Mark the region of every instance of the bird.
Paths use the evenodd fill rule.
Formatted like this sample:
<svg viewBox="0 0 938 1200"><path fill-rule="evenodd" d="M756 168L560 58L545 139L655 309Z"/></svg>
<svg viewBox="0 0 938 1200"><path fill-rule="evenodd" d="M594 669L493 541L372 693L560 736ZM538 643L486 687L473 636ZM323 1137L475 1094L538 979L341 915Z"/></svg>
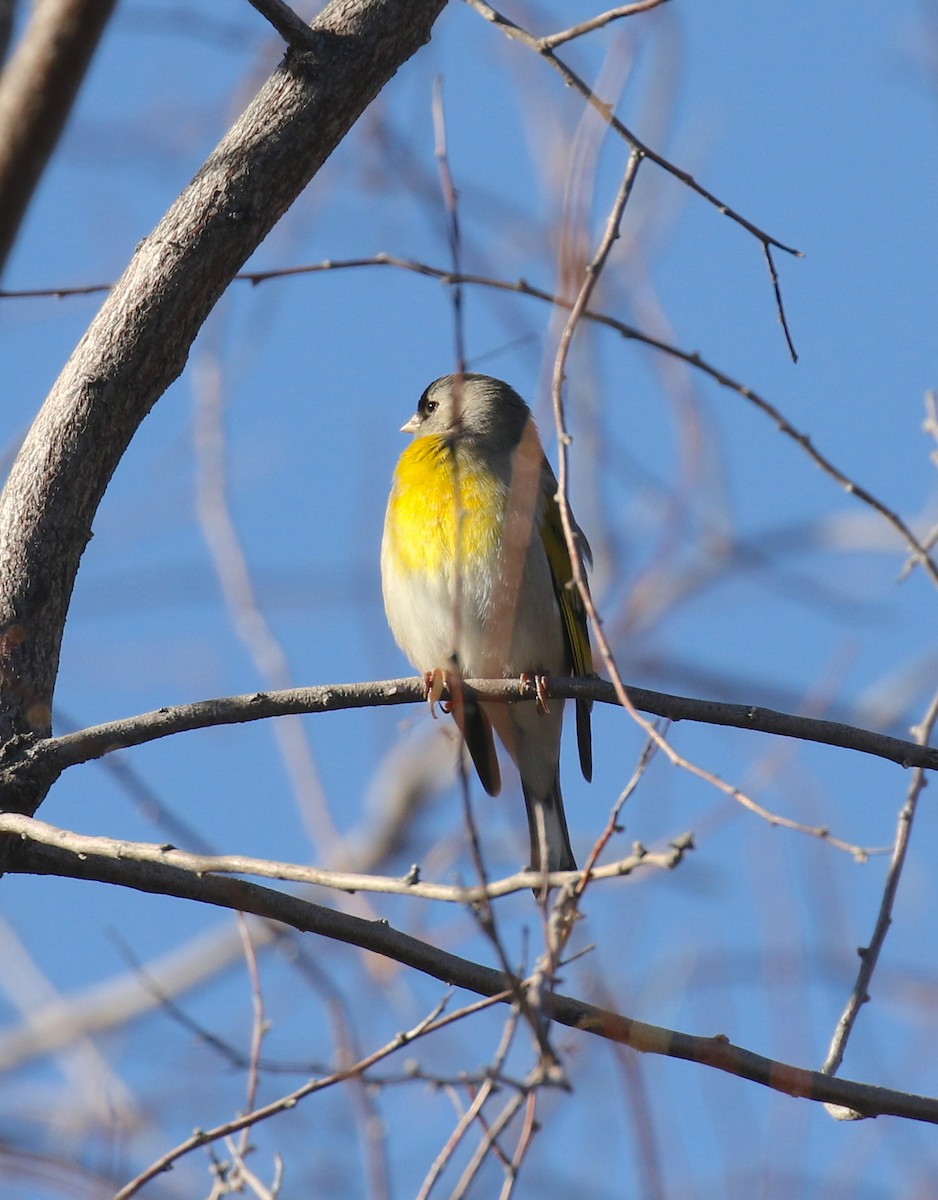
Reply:
<svg viewBox="0 0 938 1200"><path fill-rule="evenodd" d="M545 699L540 684L547 675L591 675L592 663L586 608L574 576L557 496L558 486L527 403L507 382L483 374L461 373L442 376L427 387L402 431L414 436L396 465L387 507L381 549L382 593L390 630L411 664L424 675L432 698L431 681L454 671L457 678L535 678L538 698L509 703L471 699L451 688L453 714L484 789L493 797L500 792L501 777L492 735L493 728L518 769L526 808L532 871L576 870L562 799L559 767L564 701ZM576 728L581 769L588 782L592 775L590 701L576 700ZM580 559L593 564L588 541L570 517Z"/></svg>

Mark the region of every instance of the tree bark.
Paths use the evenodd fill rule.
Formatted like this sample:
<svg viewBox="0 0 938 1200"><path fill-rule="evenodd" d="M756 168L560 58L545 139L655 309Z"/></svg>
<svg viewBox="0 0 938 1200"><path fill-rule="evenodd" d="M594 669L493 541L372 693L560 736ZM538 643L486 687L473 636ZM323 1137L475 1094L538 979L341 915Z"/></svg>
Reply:
<svg viewBox="0 0 938 1200"><path fill-rule="evenodd" d="M231 279L336 147L372 99L410 56L425 43L446 0L332 0L313 24L306 53L291 51L133 258L66 365L25 440L0 499L0 747L14 757L19 739L47 734L63 629L81 555L92 533L93 518L108 483L137 427L166 388L183 370L194 337ZM32 814L43 796L27 788L24 794L4 797L3 807Z"/></svg>

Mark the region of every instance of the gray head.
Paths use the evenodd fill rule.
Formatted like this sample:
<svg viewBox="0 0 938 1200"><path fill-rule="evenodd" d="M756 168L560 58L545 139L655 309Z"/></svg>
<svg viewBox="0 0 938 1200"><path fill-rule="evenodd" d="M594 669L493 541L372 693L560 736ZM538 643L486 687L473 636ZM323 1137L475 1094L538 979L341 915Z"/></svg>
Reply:
<svg viewBox="0 0 938 1200"><path fill-rule="evenodd" d="M439 378L429 385L421 397L415 414L403 427L403 431L419 436L438 435L481 438L496 448L510 451L518 444L531 412L522 398L507 383L486 375L468 373L463 375L449 375Z"/></svg>

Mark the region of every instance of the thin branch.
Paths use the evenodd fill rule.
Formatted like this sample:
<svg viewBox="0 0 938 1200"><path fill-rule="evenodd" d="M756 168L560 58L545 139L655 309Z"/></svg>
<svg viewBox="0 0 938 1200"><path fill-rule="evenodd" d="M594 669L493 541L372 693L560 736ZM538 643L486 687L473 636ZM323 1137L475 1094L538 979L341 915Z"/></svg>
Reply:
<svg viewBox="0 0 938 1200"><path fill-rule="evenodd" d="M316 47L316 41L309 25L287 4L280 0L247 0L265 18L289 46L298 53L308 52Z"/></svg>
<svg viewBox="0 0 938 1200"><path fill-rule="evenodd" d="M195 407L194 443L196 454L196 512L232 626L250 656L263 686L271 689L288 688L293 682L289 659L261 605L243 542L231 508L228 474L228 449L224 427L225 393L222 365L217 354L207 349L195 361L193 388ZM343 842L333 819L312 748L302 722L296 717L277 723L272 731L297 805L305 820L321 861L336 861Z"/></svg>
<svg viewBox="0 0 938 1200"><path fill-rule="evenodd" d="M238 913L237 920L251 987L252 1015L251 1041L248 1062L246 1098L246 1106L250 1111L256 1105L260 1076L260 1061L263 1041L268 1029L268 1025L256 953L249 922L243 914ZM249 1126L244 1126L237 1156L242 1160L249 1150Z"/></svg>
<svg viewBox="0 0 938 1200"><path fill-rule="evenodd" d="M506 1177L498 1200L509 1200L518 1178L521 1164L527 1153L534 1135L540 1127L536 1120L536 1109L538 1096L537 1089L531 1088L526 1097L525 1120L511 1162L506 1165L505 1171Z"/></svg>
<svg viewBox="0 0 938 1200"><path fill-rule="evenodd" d="M60 138L105 27L113 11L115 0L45 0L33 6L27 27L12 56L0 75L0 262L2 270L42 174Z"/></svg>
<svg viewBox="0 0 938 1200"><path fill-rule="evenodd" d="M912 562L922 564L933 583L938 584L938 567L929 555L927 549L898 514L850 477L814 446L809 435L792 424L777 407L754 390L710 363L697 352L687 351L644 332L607 314L587 309L582 318L611 329L624 338L647 346L699 370L720 386L737 394L757 408L773 422L780 432L799 445L812 462L847 492L878 513L896 532L912 553ZM319 263L240 274L235 277L256 285L269 280L325 271L379 266L405 270L438 280L449 286L471 284L530 297L555 306L570 308L571 301L530 284L525 280L510 281L469 273L458 274L421 262L384 253L375 256L345 260L325 260ZM0 290L0 298L64 297L108 290L109 283L76 288L40 289L20 291Z"/></svg>
<svg viewBox="0 0 938 1200"><path fill-rule="evenodd" d="M417 1195L415 1200L428 1200L433 1188L451 1159L456 1149L465 1137L467 1132L494 1088L496 1082L491 1078L487 1078L481 1085L468 1108L463 1112L449 1137L432 1164Z"/></svg>
<svg viewBox="0 0 938 1200"><path fill-rule="evenodd" d="M763 243L763 248L776 302L776 313L784 335L791 359L794 363L798 363L798 356L786 315L781 289L780 281L772 252L772 246L768 243Z"/></svg>
<svg viewBox="0 0 938 1200"><path fill-rule="evenodd" d="M517 1033L519 1013L518 1008L513 1008L504 1024L499 1042L492 1064L487 1068L485 1077L477 1086L476 1093L472 1096L472 1081L466 1078L459 1079L460 1086L469 1086L471 1102L467 1109L460 1113L457 1124L425 1177L416 1200L428 1200L430 1193L490 1095L497 1084L507 1082L513 1087L525 1086L513 1081L506 1081L504 1074L504 1065ZM452 1086L449 1091L459 1112L459 1099Z"/></svg>
<svg viewBox="0 0 938 1200"><path fill-rule="evenodd" d="M461 274L462 240L457 190L450 166L448 153L446 119L443 98L442 80L438 76L434 82L432 110L435 139L435 155L437 160L440 188L446 216L446 231L453 275L458 278ZM452 289L452 312L455 358L455 373L461 376L465 371L465 322L462 286L457 282Z"/></svg>
<svg viewBox="0 0 938 1200"><path fill-rule="evenodd" d="M848 1041L862 1006L870 999L870 985L887 934L892 921L892 912L909 845L914 820L919 799L929 780L921 769L916 769L909 787L906 800L900 812L896 840L877 919L868 946L859 949L861 963L853 990L838 1024L826 1059L820 1070L826 1074L835 1074L841 1065ZM923 720L915 731L916 738L924 745L931 736L938 718L938 693L936 693ZM845 1120L855 1119L862 1114L839 1106L829 1106L829 1110L836 1119Z"/></svg>
<svg viewBox="0 0 938 1200"><path fill-rule="evenodd" d="M463 1200L484 1162L490 1150L497 1144L496 1140L499 1135L510 1123L526 1101L526 1095L515 1092L506 1102L495 1121L487 1128L483 1137L451 1194L450 1200Z"/></svg>
<svg viewBox="0 0 938 1200"><path fill-rule="evenodd" d="M583 80L555 55L545 42L504 16L483 0L466 0L482 17L502 30L508 37L519 41L546 59L561 75L567 84L576 90L592 106L641 158L650 160L698 194L721 213L745 229L765 246L773 246L796 257L803 257L803 253L771 236L749 221L702 186L687 172L676 166L645 144L615 116L610 105L597 97Z"/></svg>
<svg viewBox="0 0 938 1200"><path fill-rule="evenodd" d="M0 794L6 793L3 807L15 812L15 794L32 775L48 786L67 768L181 732L293 714L332 712L361 708L426 702L424 681L419 677L351 684L340 684L220 698L167 707L144 714L107 723L58 737L33 741L0 764ZM630 686L625 691L634 708L674 721L684 720L756 731L848 749L897 763L901 766L938 770L938 748L837 722L789 714L755 706L694 699ZM550 693L556 697L589 699L600 703L620 703L614 684L595 678L582 679L551 677ZM535 697L532 686L504 680L466 680L462 685L467 695L511 702Z"/></svg>
<svg viewBox="0 0 938 1200"><path fill-rule="evenodd" d="M159 866L167 866L197 875L245 875L320 886L339 891L404 895L471 906L538 886L544 878L543 872L523 871L497 881L468 886L448 885L421 881L416 866L404 879L327 870L312 866L234 855L214 855L194 854L166 845L121 840L75 833L20 814L0 813L0 832L22 840L66 850L74 854ZM690 833L674 840L666 851L651 851L638 844L631 855L616 862L592 868L589 873L592 880L624 877L645 866L672 870L694 846ZM580 883L586 871L559 871L548 874L549 886L557 887Z"/></svg>
<svg viewBox="0 0 938 1200"><path fill-rule="evenodd" d="M648 738L641 752L633 773L613 805L605 827L599 836L590 852L582 872L583 878L576 889L581 896L594 877L593 870L603 850L619 829L618 818L622 808L634 792L658 749L658 744L654 738Z"/></svg>
<svg viewBox="0 0 938 1200"><path fill-rule="evenodd" d="M468 4L487 20L503 30L508 37L520 41L541 56L558 71L568 86L573 87L629 145L640 162L645 159L654 162L750 233L759 240L765 253L776 302L776 311L793 361L798 361L784 309L778 277L771 251L775 247L797 257L804 257L801 252L770 236L720 200L696 181L689 173L677 167L643 142L614 115L614 105L600 99L585 81L552 52L558 36L561 41L570 40L563 34L542 38L538 38L500 13L484 0L467 0Z"/></svg>
<svg viewBox="0 0 938 1200"><path fill-rule="evenodd" d="M324 163L374 97L408 58L425 44L445 0L332 0L318 13L313 28L314 52L286 56L151 234L144 239L60 375L23 443L0 497L0 724L0 742L47 733L63 629L79 564L104 492L140 422L184 367L197 332L234 275ZM17 808L34 812L44 795L36 792L15 797Z"/></svg>
<svg viewBox="0 0 938 1200"><path fill-rule="evenodd" d="M634 0L634 2L611 9L570 28L538 39L540 46L547 50L552 50L560 45L585 35L605 26L614 21L649 11L669 1L667 0Z"/></svg>
<svg viewBox="0 0 938 1200"><path fill-rule="evenodd" d="M197 875L163 864L144 864L76 853L68 848L5 838L6 868L12 872L94 880L153 894L165 894L262 916L304 931L367 949L447 983L502 1002L512 1002L517 988L525 986L523 981L430 945L381 921L368 921L245 881ZM837 1078L765 1058L732 1044L726 1036L701 1037L653 1026L559 993L544 993L540 999L546 1017L581 1031L646 1052L692 1061L749 1080L791 1096L847 1106L865 1115L893 1115L938 1125L938 1098L914 1095ZM242 1125L231 1123L222 1132L233 1132Z"/></svg>
<svg viewBox="0 0 938 1200"><path fill-rule="evenodd" d="M640 716L629 698L601 619L590 593L575 524L569 502L569 449L572 439L566 427L563 396L566 366L573 340L619 234L620 225L636 179L641 160L640 155L633 149L609 215L604 232L594 256L584 270L581 285L571 306L560 337L552 371L551 392L558 442L558 487L556 497L571 565L572 583L579 592L607 671L611 677L618 701L645 732L648 737L676 763L679 757L652 722Z"/></svg>
<svg viewBox="0 0 938 1200"><path fill-rule="evenodd" d="M130 1200L145 1184L172 1168L177 1161L193 1150L244 1129L292 1108L308 1096L356 1076L360 1076L370 1067L418 1039L465 1018L504 998L493 995L481 1003L472 1004L444 1017L439 1016L446 1001L436 1006L430 1014L409 1031L400 1033L388 1043L359 1061L330 1075L312 1081L271 1103L209 1130L197 1130L190 1137L157 1160L115 1194L114 1200Z"/></svg>

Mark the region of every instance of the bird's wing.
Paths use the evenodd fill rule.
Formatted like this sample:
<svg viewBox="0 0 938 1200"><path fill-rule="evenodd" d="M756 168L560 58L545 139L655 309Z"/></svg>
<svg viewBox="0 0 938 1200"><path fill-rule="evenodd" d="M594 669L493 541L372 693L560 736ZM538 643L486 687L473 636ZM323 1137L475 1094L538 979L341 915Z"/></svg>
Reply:
<svg viewBox="0 0 938 1200"><path fill-rule="evenodd" d="M557 481L550 466L545 462L542 477L542 503L541 534L554 582L572 674L584 676L592 673L592 658L585 605L579 590L573 580L573 572L556 495ZM577 739L581 767L584 777L589 781L592 775L590 714L592 705L590 701L576 700ZM574 533L581 555L587 563L592 564L592 555L586 537L574 523Z"/></svg>

